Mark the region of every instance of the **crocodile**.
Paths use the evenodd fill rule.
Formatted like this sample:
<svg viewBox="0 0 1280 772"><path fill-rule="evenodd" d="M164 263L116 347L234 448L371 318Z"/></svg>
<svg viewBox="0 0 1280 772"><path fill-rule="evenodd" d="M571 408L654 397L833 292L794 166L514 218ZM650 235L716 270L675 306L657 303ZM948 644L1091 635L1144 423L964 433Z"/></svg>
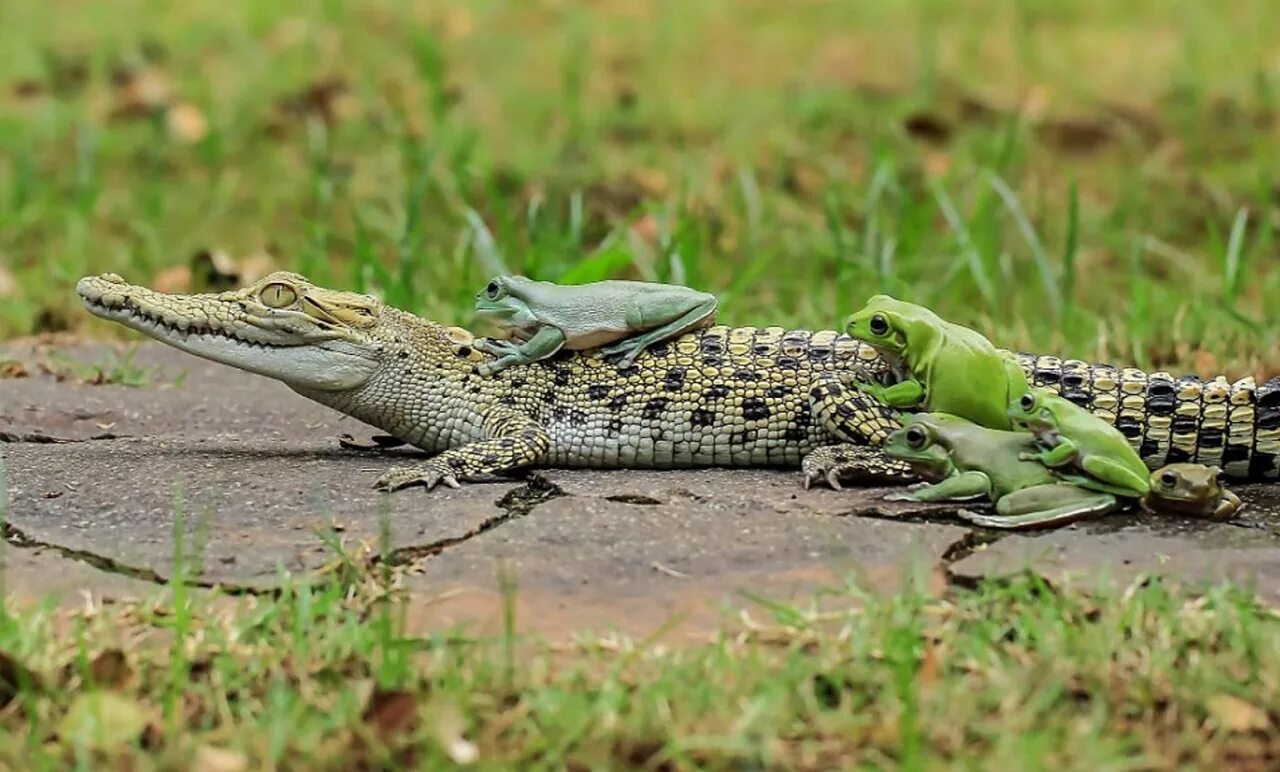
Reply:
<svg viewBox="0 0 1280 772"><path fill-rule="evenodd" d="M324 288L295 273L275 272L244 288L217 293L169 294L130 284L115 274L83 277L76 287L88 311L197 356L282 381L296 392L386 432L396 440L435 455L418 466L392 468L374 482L383 491L421 483L429 489L532 467L644 468L753 467L801 468L805 486L822 479L836 487L849 480L899 482L916 479L906 465L881 453L879 447L901 424L900 413L854 388L854 377L893 378L893 367L870 347L838 332L712 325L651 346L626 367L594 351L566 351L484 377L477 369L494 358L474 347L476 339L468 330L419 318L368 295ZM1235 479L1280 477L1280 377L1259 386L1252 380L1198 379L1029 354L1016 355L1030 382L1064 395L1117 426L1152 469L1178 460L1217 465Z"/></svg>

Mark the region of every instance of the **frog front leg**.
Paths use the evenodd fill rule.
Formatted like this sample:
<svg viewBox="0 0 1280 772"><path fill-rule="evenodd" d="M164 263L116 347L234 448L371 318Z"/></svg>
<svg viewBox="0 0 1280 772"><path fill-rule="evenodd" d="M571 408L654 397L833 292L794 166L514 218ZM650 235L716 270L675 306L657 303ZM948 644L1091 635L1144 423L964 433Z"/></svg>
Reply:
<svg viewBox="0 0 1280 772"><path fill-rule="evenodd" d="M1235 493L1230 490L1224 488L1221 492L1221 496L1211 518L1218 520L1229 520L1235 516L1242 506L1242 501Z"/></svg>
<svg viewBox="0 0 1280 772"><path fill-rule="evenodd" d="M1037 452L1019 452L1019 460L1026 461L1037 461L1047 467L1055 469L1063 467L1073 463L1076 459L1078 454L1078 446L1069 439L1059 437L1056 444L1052 447L1043 449Z"/></svg>
<svg viewBox="0 0 1280 772"><path fill-rule="evenodd" d="M628 314L626 321L629 327L638 330L648 330L603 347L600 351L607 356L622 354L618 364L622 368L630 367L638 355L652 344L675 337L713 322L717 306L717 299L713 295L689 308L688 297L677 295L665 300L647 300L645 307L635 310Z"/></svg>
<svg viewBox="0 0 1280 772"><path fill-rule="evenodd" d="M972 470L967 472L957 472L937 483L913 491L893 493L885 496L885 500L927 502L965 500L980 497L991 497L993 489L991 479L981 471Z"/></svg>
<svg viewBox="0 0 1280 772"><path fill-rule="evenodd" d="M1047 483L1018 490L1000 498L996 503L996 515L985 515L961 509L957 514L968 522L984 527L1013 530L1058 526L1111 512L1118 508L1117 499L1112 495L1089 490L1067 483Z"/></svg>
<svg viewBox="0 0 1280 772"><path fill-rule="evenodd" d="M858 390L872 397L883 404L894 408L907 409L919 407L925 403L926 391L924 384L913 378L908 378L889 386L885 386L863 378L858 378L853 382Z"/></svg>
<svg viewBox="0 0 1280 772"><path fill-rule="evenodd" d="M552 356L566 343L566 337L560 329L552 326L543 326L527 341L518 345L512 342L485 338L476 340L472 346L482 352L497 356L497 360L477 365L477 372L483 376L490 376L514 365L528 364Z"/></svg>

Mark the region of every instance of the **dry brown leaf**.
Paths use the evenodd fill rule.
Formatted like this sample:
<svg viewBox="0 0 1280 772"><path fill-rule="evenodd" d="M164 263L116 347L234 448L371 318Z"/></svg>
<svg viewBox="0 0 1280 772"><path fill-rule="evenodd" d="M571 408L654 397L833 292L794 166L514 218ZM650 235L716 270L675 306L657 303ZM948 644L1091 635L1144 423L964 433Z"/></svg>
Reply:
<svg viewBox="0 0 1280 772"><path fill-rule="evenodd" d="M196 772L241 772L248 768L248 760L244 754L238 751L203 745L197 748L192 768Z"/></svg>
<svg viewBox="0 0 1280 772"><path fill-rule="evenodd" d="M390 743L393 738L410 730L417 721L418 705L416 696L407 691L374 689L362 717L363 722L370 727L383 743Z"/></svg>
<svg viewBox="0 0 1280 772"><path fill-rule="evenodd" d="M190 267L180 265L170 267L162 270L153 277L152 286L157 292L168 293L189 293L192 288L192 272Z"/></svg>
<svg viewBox="0 0 1280 772"><path fill-rule="evenodd" d="M924 170L927 176L934 179L943 178L949 171L952 164L952 159L949 153L943 152L930 152L925 155L924 160Z"/></svg>
<svg viewBox="0 0 1280 772"><path fill-rule="evenodd" d="M632 176L639 184L647 197L654 198L663 198L670 190L669 178L665 170L653 168L641 168L632 172Z"/></svg>
<svg viewBox="0 0 1280 772"><path fill-rule="evenodd" d="M125 71L116 74L115 106L111 114L118 116L135 116L149 113L169 105L173 98L173 90L166 75L158 69L151 67L144 67Z"/></svg>
<svg viewBox="0 0 1280 772"><path fill-rule="evenodd" d="M1221 371L1218 359L1211 352L1203 350L1199 350L1194 354L1193 367L1194 372L1200 377L1207 380L1216 377Z"/></svg>
<svg viewBox="0 0 1280 772"><path fill-rule="evenodd" d="M299 92L282 98L278 105L283 112L299 116L311 116L318 117L330 124L351 116L356 111L356 103L345 81L337 76L320 80Z"/></svg>
<svg viewBox="0 0 1280 772"><path fill-rule="evenodd" d="M181 102L170 108L166 114L166 126L170 137L181 144L191 144L201 141L207 134L208 128L206 119L200 109L189 103Z"/></svg>
<svg viewBox="0 0 1280 772"><path fill-rule="evenodd" d="M939 678L940 665L937 645L931 642L926 642L922 660L917 675L917 681L920 686L925 687L935 684Z"/></svg>
<svg viewBox="0 0 1280 772"><path fill-rule="evenodd" d="M0 708L4 708L13 700L24 685L37 688L41 685L40 679L36 674L6 652L0 649Z"/></svg>
<svg viewBox="0 0 1280 772"><path fill-rule="evenodd" d="M643 241L653 244L657 242L659 234L659 226L655 217L650 214L646 214L637 220L631 227L632 233Z"/></svg>
<svg viewBox="0 0 1280 772"><path fill-rule="evenodd" d="M238 269L239 281L242 285L251 283L276 270L275 258L268 252L263 250L259 250L239 260Z"/></svg>
<svg viewBox="0 0 1280 772"><path fill-rule="evenodd" d="M918 112L908 116L904 121L903 128L911 137L930 142L945 142L952 135L952 129L945 119L938 115L925 112Z"/></svg>
<svg viewBox="0 0 1280 772"><path fill-rule="evenodd" d="M11 379L28 377L29 373L24 363L16 360L10 360L0 359L0 379Z"/></svg>
<svg viewBox="0 0 1280 772"><path fill-rule="evenodd" d="M90 678L95 685L116 689L121 689L127 686L133 680L134 672L124 652L116 647L102 651L90 664L89 669Z"/></svg>
<svg viewBox="0 0 1280 772"><path fill-rule="evenodd" d="M1223 693L1210 697L1206 702L1210 718L1217 727L1229 732L1247 732L1255 730L1267 730L1270 725L1269 717L1265 711L1246 701L1233 695Z"/></svg>

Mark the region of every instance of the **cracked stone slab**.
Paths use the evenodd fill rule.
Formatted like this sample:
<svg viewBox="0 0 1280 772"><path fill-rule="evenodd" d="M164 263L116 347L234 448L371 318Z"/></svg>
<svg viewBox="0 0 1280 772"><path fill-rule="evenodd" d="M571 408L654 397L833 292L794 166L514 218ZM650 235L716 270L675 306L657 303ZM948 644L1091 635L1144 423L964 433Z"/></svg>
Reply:
<svg viewBox="0 0 1280 772"><path fill-rule="evenodd" d="M1010 535L950 565L950 574L965 580L1006 576L1029 569L1055 582L1085 588L1122 586L1141 574L1155 574L1176 578L1194 585L1213 584L1228 580L1250 586L1267 602L1280 603L1280 485L1257 484L1232 487L1247 504L1238 520L1223 524L1193 519L1140 514L1115 516L1039 534Z"/></svg>
<svg viewBox="0 0 1280 772"><path fill-rule="evenodd" d="M654 629L673 616L714 617L726 601L735 606L751 605L744 592L777 600L805 598L816 589L841 586L850 576L867 588L892 588L914 575L927 577L951 546L963 538L968 529L949 523L894 522L893 514L945 513L946 507L877 501L884 490L800 490L797 473L766 470L702 470L663 472L611 472L548 470L539 472L567 494L538 504L527 514L428 559L408 586L425 596L438 595L444 600L417 620L423 628L475 623L488 630L500 619L503 573L516 581L519 629L541 631L567 623Z"/></svg>
<svg viewBox="0 0 1280 772"><path fill-rule="evenodd" d="M391 547L430 544L464 537L505 512L495 502L516 483L480 485L424 493L419 488L388 496L372 489L371 482L388 462L333 448L333 441L183 439L163 438L65 445L11 444L1 448L8 473L9 523L29 540L92 554L168 578L173 575L176 515L182 511L185 555L194 555L203 581L260 586L278 583L281 568L295 574L320 568L337 557L318 535L333 525L347 550L363 544L379 548L385 523Z"/></svg>
<svg viewBox="0 0 1280 772"><path fill-rule="evenodd" d="M80 606L107 601L118 602L134 599L154 598L162 591L161 587L151 582L97 569L85 563L61 556L56 550L42 549L21 549L5 544L0 559L0 577L3 583L3 594L8 602L21 606L41 603L50 598L64 606Z"/></svg>
<svg viewBox="0 0 1280 772"><path fill-rule="evenodd" d="M7 471L8 522L28 539L95 555L167 578L173 575L175 495L181 489L187 555L198 549L203 580L263 587L279 582L279 567L294 573L319 568L335 557L316 532L336 523L344 546L379 545L385 520L393 547L430 544L464 537L504 511L495 503L519 483L507 482L425 493L415 488L390 496L372 490L372 482L386 469L424 457L411 449L369 453L340 449L336 437L344 432L366 437L377 430L297 395L278 382L208 362L159 344L140 346L133 362L155 374L149 386L92 385L45 376L0 380L0 432L85 439L108 430L122 438L58 444L23 442L0 443L0 457ZM108 360L114 347L91 345L60 350L58 356L83 363ZM9 350L8 355L32 362L33 350Z"/></svg>

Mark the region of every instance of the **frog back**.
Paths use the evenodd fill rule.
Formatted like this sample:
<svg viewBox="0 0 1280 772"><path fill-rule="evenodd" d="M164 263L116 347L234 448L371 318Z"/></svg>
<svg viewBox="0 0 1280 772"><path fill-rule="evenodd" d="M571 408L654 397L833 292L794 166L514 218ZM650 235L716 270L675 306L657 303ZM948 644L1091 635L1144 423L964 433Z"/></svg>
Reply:
<svg viewBox="0 0 1280 772"><path fill-rule="evenodd" d="M1007 413L1010 400L1028 388L1024 373L1010 352L998 348L977 331L943 321L923 363L925 372L915 374L927 387L927 409L961 416L985 427L996 429L1011 429L1012 425Z"/></svg>
<svg viewBox="0 0 1280 772"><path fill-rule="evenodd" d="M1051 471L1037 461L1025 461L1020 458L1020 453L1035 453L1035 437L1029 433L993 429L972 424L946 425L941 432L953 464L959 471L978 471L987 475L998 497L1031 486L1054 482L1058 479Z"/></svg>

